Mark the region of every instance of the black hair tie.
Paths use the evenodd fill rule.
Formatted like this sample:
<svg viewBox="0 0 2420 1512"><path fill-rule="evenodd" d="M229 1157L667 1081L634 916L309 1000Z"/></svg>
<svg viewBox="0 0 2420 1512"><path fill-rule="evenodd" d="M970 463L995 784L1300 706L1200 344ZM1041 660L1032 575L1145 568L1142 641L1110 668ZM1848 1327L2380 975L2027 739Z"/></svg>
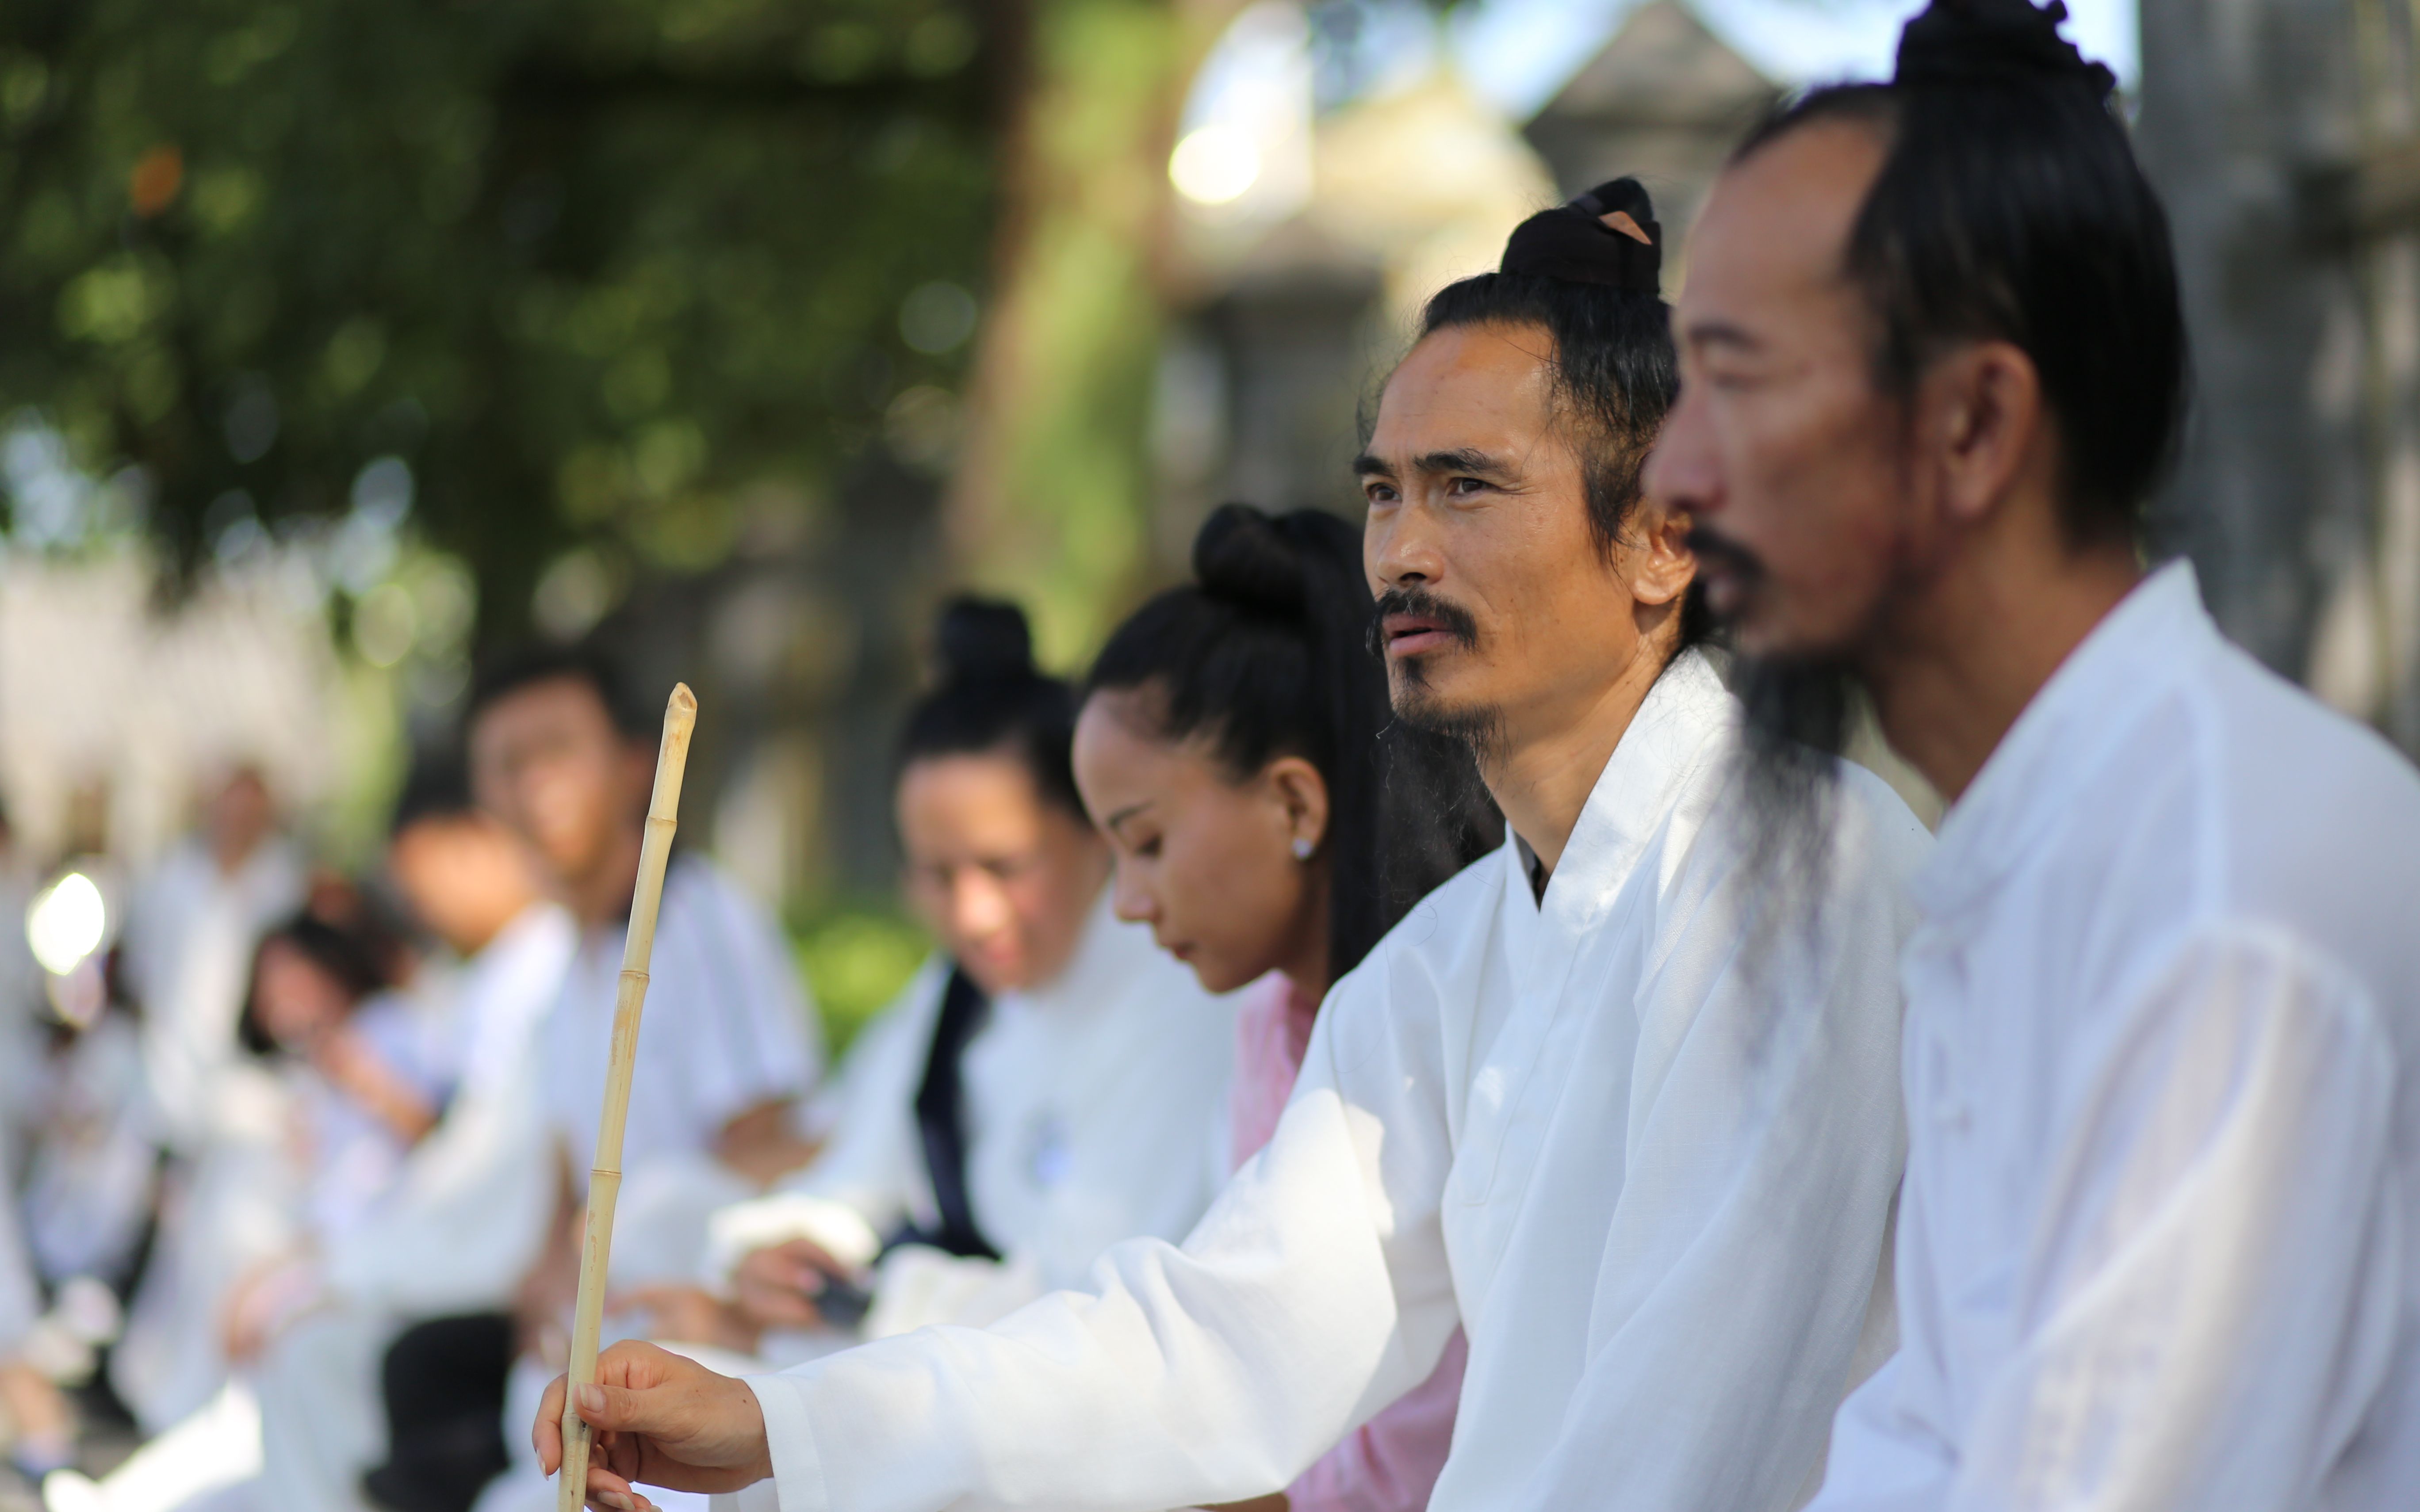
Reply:
<svg viewBox="0 0 2420 1512"><path fill-rule="evenodd" d="M1646 190L1634 178L1622 177L1599 185L1564 205L1533 215L1517 226L1508 240L1499 267L1501 271L1611 287L1660 298L1661 230Z"/></svg>

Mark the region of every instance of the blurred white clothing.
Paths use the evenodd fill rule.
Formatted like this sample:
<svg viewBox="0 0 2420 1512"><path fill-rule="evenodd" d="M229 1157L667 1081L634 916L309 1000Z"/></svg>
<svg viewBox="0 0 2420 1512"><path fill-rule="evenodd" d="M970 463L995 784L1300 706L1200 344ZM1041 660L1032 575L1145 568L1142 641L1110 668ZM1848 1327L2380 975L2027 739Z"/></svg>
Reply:
<svg viewBox="0 0 2420 1512"><path fill-rule="evenodd" d="M410 1320L450 1313L504 1308L540 1247L556 1196L533 1048L534 1029L570 957L575 933L568 916L550 904L528 909L459 970L436 979L447 1001L420 1007L438 1010L455 1058L442 1069L459 1085L437 1127L409 1152L388 1187L352 1223L321 1232L319 1306L281 1332L246 1373L260 1404L259 1495L267 1508L361 1509L360 1476L386 1453L380 1369L386 1350Z"/></svg>
<svg viewBox="0 0 2420 1512"><path fill-rule="evenodd" d="M239 1381L227 1383L200 1409L147 1443L98 1483L71 1471L46 1476L42 1489L49 1512L294 1512L290 1509L261 1504L255 1497L260 1465L260 1422L257 1405L249 1387Z"/></svg>
<svg viewBox="0 0 2420 1512"><path fill-rule="evenodd" d="M261 841L233 873L223 873L204 841L191 838L170 852L138 891L130 910L122 960L127 981L142 1008L145 1064L161 1135L179 1153L198 1153L222 1112L241 1120L245 1109L221 1109L217 1096L219 1075L237 1061L236 1032L254 951L264 931L302 904L307 876L297 851L273 836Z"/></svg>
<svg viewBox="0 0 2420 1512"><path fill-rule="evenodd" d="M0 1187L0 1362L15 1355L43 1311L39 1289L18 1224L13 1195ZM5 1163L8 1153L8 1139L0 1135L0 1163Z"/></svg>
<svg viewBox="0 0 2420 1512"><path fill-rule="evenodd" d="M2420 781L2402 756L2228 646L2202 608L2191 568L2180 563L2150 577L2102 622L2036 695L1945 820L1934 857L1916 880L1921 923L1906 952L1909 1165L1897 1242L1902 1348L1840 1412L1820 1511L2040 1508L2388 1512L2420 1497Z"/></svg>
<svg viewBox="0 0 2420 1512"><path fill-rule="evenodd" d="M147 1264L131 1303L126 1332L110 1357L109 1375L115 1388L147 1433L160 1433L209 1403L226 1382L228 1366L223 1345L223 1304L237 1282L256 1268L292 1253L304 1235L302 1214L306 1175L296 1161L293 1135L294 1097L291 1084L268 1068L248 1062L229 1065L219 1072L213 1135L195 1159L172 1171L163 1184L158 1228Z"/></svg>
<svg viewBox="0 0 2420 1512"><path fill-rule="evenodd" d="M139 1031L127 1013L113 1008L48 1059L46 1080L37 1103L37 1130L26 1179L24 1205L28 1243L41 1274L55 1283L79 1274L116 1279L133 1258L157 1194L159 1156L145 1084Z"/></svg>
<svg viewBox="0 0 2420 1512"><path fill-rule="evenodd" d="M411 1151L392 1191L361 1222L327 1242L324 1265L330 1288L348 1303L419 1317L503 1306L539 1249L555 1196L543 1107L543 1078L534 1052L536 1024L558 991L576 936L567 914L543 903L521 915L451 979L452 1009L463 1052L457 1089L439 1124Z"/></svg>
<svg viewBox="0 0 2420 1512"><path fill-rule="evenodd" d="M658 1200L667 1215L683 1209L675 1191L643 1199L641 1190L651 1166L703 1173L723 1126L751 1108L780 1100L803 1101L813 1090L821 1064L820 1034L811 1001L783 937L764 911L708 862L691 853L675 856L667 874L652 952L625 1137L617 1236L629 1228L626 1210L636 1200ZM601 1108L626 925L582 930L554 1002L538 1032L550 1120L584 1194ZM696 1275L704 1252L706 1207L699 1207L679 1230L648 1235L643 1272L635 1244L628 1266L618 1241L613 1262L617 1279L688 1281ZM725 1187L722 1201L745 1189Z"/></svg>
<svg viewBox="0 0 2420 1512"><path fill-rule="evenodd" d="M10 854L0 853L0 1130L5 1130L20 1155L32 1149L46 1069L45 1032L49 1019L44 973L34 957L26 934L28 906L34 890L30 878ZM5 1174L12 1178L18 1174L10 1167Z"/></svg>
<svg viewBox="0 0 2420 1512"><path fill-rule="evenodd" d="M1010 1506L1126 1509L1220 1503L1284 1487L1352 1428L1429 1375L1459 1323L1470 1350L1453 1447L1432 1507L1776 1512L1803 1494L1864 1348L1886 1348L1887 1286L1880 1263L1900 1163L1896 951L1907 918L1900 890L1928 846L1923 828L1876 778L1845 766L1823 906L1759 952L1755 924L1774 883L1747 868L1733 767L1738 706L1695 652L1660 678L1602 773L1540 903L1515 841L1432 893L1329 993L1277 1134L1228 1187L1181 1249L1153 1239L1112 1246L1079 1290L1047 1296L990 1329L928 1328L750 1381L763 1408L776 1476L739 1504L872 1512Z"/></svg>
<svg viewBox="0 0 2420 1512"><path fill-rule="evenodd" d="M1147 926L1116 920L1106 892L1091 911L1070 964L1048 984L1000 995L962 1056L968 1199L978 1227L1005 1260L962 1259L915 1245L895 1250L876 1282L870 1337L932 1321L991 1320L1047 1290L1077 1284L1109 1245L1140 1234L1177 1240L1201 1217L1216 1188L1202 1150L1233 1074L1235 1002L1205 994L1189 969L1156 948ZM795 1237L815 1238L842 1258L912 1221L930 1229L938 1221L914 1103L926 1065L949 965L932 960L869 1033L834 1142L821 1158L772 1196L717 1216L708 1276L718 1286L745 1253ZM836 1204L862 1223L856 1241L832 1234L830 1207Z"/></svg>

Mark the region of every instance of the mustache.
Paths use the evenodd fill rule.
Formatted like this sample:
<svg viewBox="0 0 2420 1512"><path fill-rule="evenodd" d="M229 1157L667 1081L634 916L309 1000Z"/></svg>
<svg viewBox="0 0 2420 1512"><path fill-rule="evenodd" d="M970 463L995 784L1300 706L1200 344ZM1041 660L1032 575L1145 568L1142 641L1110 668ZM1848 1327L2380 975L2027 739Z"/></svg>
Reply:
<svg viewBox="0 0 2420 1512"><path fill-rule="evenodd" d="M1406 614L1434 619L1445 634L1466 649L1478 646L1479 633L1475 619L1465 609L1443 596L1419 587L1388 589L1376 598L1371 630L1373 650L1383 653L1385 641L1384 621L1390 615Z"/></svg>
<svg viewBox="0 0 2420 1512"><path fill-rule="evenodd" d="M1756 553L1708 525L1693 523L1685 538L1688 548L1696 558L1701 570L1715 569L1727 571L1740 579L1743 587L1752 588L1768 576L1768 568Z"/></svg>

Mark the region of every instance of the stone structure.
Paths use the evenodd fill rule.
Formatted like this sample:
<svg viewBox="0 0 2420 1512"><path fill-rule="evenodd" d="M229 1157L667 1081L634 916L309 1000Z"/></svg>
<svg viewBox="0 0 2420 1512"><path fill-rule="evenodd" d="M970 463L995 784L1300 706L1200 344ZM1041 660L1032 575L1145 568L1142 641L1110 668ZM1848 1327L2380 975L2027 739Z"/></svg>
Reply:
<svg viewBox="0 0 2420 1512"><path fill-rule="evenodd" d="M2266 661L2420 753L2420 157L2410 11L2381 0L2142 0L2143 62L2137 142L2171 211L2195 351L2197 400L2177 483L2156 510L2153 550L2190 553L2213 612L2232 636Z"/></svg>

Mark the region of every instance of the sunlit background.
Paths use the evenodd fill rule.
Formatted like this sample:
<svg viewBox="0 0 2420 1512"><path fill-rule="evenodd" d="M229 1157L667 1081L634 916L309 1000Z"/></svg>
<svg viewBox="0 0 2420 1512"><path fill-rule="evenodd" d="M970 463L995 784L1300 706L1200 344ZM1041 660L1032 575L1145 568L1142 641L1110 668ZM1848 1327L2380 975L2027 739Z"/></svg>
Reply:
<svg viewBox="0 0 2420 1512"><path fill-rule="evenodd" d="M1637 172L1656 194L1683 280L1687 222L1730 140L1788 89L1886 70L1906 5L1876 0L597 0L595 4L63 0L9 7L0 35L0 780L30 948L63 985L103 941L119 889L189 823L194 793L236 764L256 765L323 857L364 860L412 744L443 735L480 654L528 638L597 638L659 687L687 677L705 708L683 825L789 918L818 992L844 1024L893 987L920 949L892 903L887 748L939 595L970 583L1026 602L1052 663L1075 668L1119 612L1180 570L1194 525L1221 500L1348 510L1357 415L1426 293L1491 261L1518 218L1613 173ZM2112 66L2177 220L2201 358L2203 410L2161 538L2195 552L2221 619L2269 661L2420 746L2420 519L2408 14L2372 0L2077 0L2068 33Z"/></svg>

